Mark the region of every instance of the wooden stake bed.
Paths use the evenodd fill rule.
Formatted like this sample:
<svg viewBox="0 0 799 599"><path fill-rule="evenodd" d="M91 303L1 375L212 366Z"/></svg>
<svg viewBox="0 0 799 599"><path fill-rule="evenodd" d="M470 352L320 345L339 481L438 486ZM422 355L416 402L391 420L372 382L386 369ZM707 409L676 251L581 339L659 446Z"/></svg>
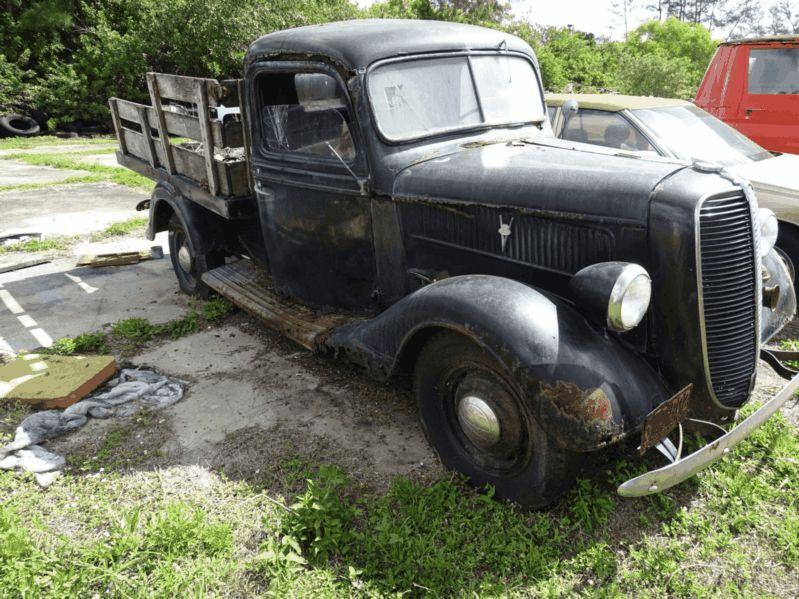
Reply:
<svg viewBox="0 0 799 599"><path fill-rule="evenodd" d="M262 320L269 326L306 348L313 351L319 348L322 337L334 328L348 321L347 316L337 315L320 315L306 307L292 302L282 297L270 288L266 275L259 272L250 260L243 259L234 263L219 267L203 274L202 279L208 286L240 307Z"/></svg>
<svg viewBox="0 0 799 599"><path fill-rule="evenodd" d="M226 218L245 216L247 201L252 195L253 186L249 165L250 146L246 110L240 110L238 120L231 118L224 122L212 118L212 109L224 104L227 108L239 106L243 91L242 80L223 81L154 73L146 73L152 106L111 97L109 105L119 146L117 157L120 164L154 180L168 180L176 185L184 195ZM174 143L174 138L188 138L200 143Z"/></svg>

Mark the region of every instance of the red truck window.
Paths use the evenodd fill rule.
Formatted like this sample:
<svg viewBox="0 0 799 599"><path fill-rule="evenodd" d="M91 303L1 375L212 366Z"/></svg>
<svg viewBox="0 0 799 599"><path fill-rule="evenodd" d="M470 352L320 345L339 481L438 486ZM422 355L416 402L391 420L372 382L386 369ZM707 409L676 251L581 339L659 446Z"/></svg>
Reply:
<svg viewBox="0 0 799 599"><path fill-rule="evenodd" d="M748 93L753 94L799 94L799 48L782 48L758 49L754 48L750 50L748 73Z"/></svg>

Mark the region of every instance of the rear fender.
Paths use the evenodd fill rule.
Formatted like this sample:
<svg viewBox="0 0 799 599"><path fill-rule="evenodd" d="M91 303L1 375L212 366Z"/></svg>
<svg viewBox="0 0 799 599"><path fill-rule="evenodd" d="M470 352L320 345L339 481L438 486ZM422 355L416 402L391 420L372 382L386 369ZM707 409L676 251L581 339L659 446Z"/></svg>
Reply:
<svg viewBox="0 0 799 599"><path fill-rule="evenodd" d="M224 248L225 240L224 234L226 221L220 217L192 201L186 199L169 182L159 182L153 192L150 204L149 222L146 234L149 240L153 240L157 232L168 230L169 221L173 213L178 214L187 228L187 234L191 236L193 246L198 254L208 254L215 250L220 250Z"/></svg>
<svg viewBox="0 0 799 599"><path fill-rule="evenodd" d="M351 322L333 331L326 341L327 346L372 370L387 376L399 373L407 348L418 350L418 338L438 329L450 329L468 337L499 361L510 374L522 395L530 401L533 414L559 447L576 451L590 451L612 443L639 428L646 415L670 395L657 375L642 358L626 348L603 329L591 325L576 311L565 303L517 281L489 275L470 275L449 278L429 285L407 296L372 320Z"/></svg>

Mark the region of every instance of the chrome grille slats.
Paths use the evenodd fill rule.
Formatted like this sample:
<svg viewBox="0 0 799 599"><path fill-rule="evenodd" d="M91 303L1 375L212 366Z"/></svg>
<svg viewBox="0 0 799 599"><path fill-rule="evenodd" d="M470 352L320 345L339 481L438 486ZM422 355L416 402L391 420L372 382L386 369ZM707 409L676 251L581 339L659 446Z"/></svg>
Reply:
<svg viewBox="0 0 799 599"><path fill-rule="evenodd" d="M751 380L757 366L757 347L758 343L757 316L758 263L752 210L748 200L741 191L708 198L700 206L698 212L698 258L701 275L700 285L703 335L705 345L707 374L712 393L720 404L728 408L737 408L745 402L749 393Z"/></svg>

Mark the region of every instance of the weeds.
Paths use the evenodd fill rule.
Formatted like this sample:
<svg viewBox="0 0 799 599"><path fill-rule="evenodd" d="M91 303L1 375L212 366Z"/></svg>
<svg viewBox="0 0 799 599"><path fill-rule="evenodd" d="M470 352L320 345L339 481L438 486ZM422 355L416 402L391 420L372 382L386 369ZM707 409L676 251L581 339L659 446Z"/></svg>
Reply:
<svg viewBox="0 0 799 599"><path fill-rule="evenodd" d="M45 348L42 352L62 355L107 353L110 347L121 343L128 352L134 351L142 345L157 338L167 337L177 339L198 331L201 327L219 324L235 307L227 300L220 297L214 297L192 307L184 317L164 323L154 324L144 318L139 317L122 320L113 324L109 332L84 333L75 337L66 337L56 340L50 348Z"/></svg>
<svg viewBox="0 0 799 599"><path fill-rule="evenodd" d="M67 337L56 339L50 348L46 348L45 353L50 353L60 355L66 355L94 353L108 353L108 346L105 339L105 335L101 333L84 333L73 338Z"/></svg>
<svg viewBox="0 0 799 599"><path fill-rule="evenodd" d="M87 171L96 176L102 177L102 180L134 188L149 190L153 188L153 181L127 169L82 162L63 154L50 153L36 154L16 153L3 156L1 158L20 160L35 166L47 166L55 168Z"/></svg>
<svg viewBox="0 0 799 599"><path fill-rule="evenodd" d="M0 140L0 150L23 150L50 145L62 145L72 143L83 145L110 145L116 143L116 138L111 135L104 136L82 137L71 139L63 139L50 135L43 135L34 137L11 137Z"/></svg>
<svg viewBox="0 0 799 599"><path fill-rule="evenodd" d="M66 249L70 243L74 242L75 238L71 237L55 237L47 239L30 239L26 241L4 245L0 246L0 254L14 252L33 252L54 251Z"/></svg>
<svg viewBox="0 0 799 599"><path fill-rule="evenodd" d="M92 234L91 241L100 241L111 237L127 235L136 232L143 231L148 222L148 217L135 217L124 221L117 222L112 224L102 231Z"/></svg>

